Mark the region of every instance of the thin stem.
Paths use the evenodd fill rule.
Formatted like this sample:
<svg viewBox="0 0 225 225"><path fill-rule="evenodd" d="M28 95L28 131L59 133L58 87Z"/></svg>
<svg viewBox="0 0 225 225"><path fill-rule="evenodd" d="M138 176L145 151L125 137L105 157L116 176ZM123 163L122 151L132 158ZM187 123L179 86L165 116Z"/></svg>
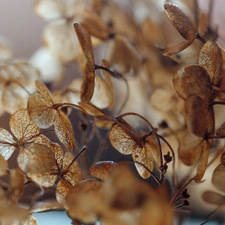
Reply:
<svg viewBox="0 0 225 225"><path fill-rule="evenodd" d="M209 221L210 221L213 216L218 212L221 210L224 205L219 205L216 209L211 212L206 218L205 221L200 224L200 225L204 225L205 224Z"/></svg>
<svg viewBox="0 0 225 225"><path fill-rule="evenodd" d="M76 155L67 167L61 174L60 176L62 177L65 173L67 173L69 169L72 165L82 152L86 150L87 148L87 146L84 146Z"/></svg>
<svg viewBox="0 0 225 225"><path fill-rule="evenodd" d="M225 105L225 102L223 101L212 101L211 103L210 101L210 106L219 105Z"/></svg>
<svg viewBox="0 0 225 225"><path fill-rule="evenodd" d="M173 205L176 201L176 200L184 190L184 189L196 178L194 177L190 179L187 183L183 185L180 189L172 199L170 204Z"/></svg>
<svg viewBox="0 0 225 225"><path fill-rule="evenodd" d="M173 185L176 186L177 184L176 178L175 163L175 155L174 151L172 147L169 143L165 138L158 134L157 134L159 138L165 142L169 148L172 154L173 161L172 165L173 171L173 176L172 174L173 180Z"/></svg>

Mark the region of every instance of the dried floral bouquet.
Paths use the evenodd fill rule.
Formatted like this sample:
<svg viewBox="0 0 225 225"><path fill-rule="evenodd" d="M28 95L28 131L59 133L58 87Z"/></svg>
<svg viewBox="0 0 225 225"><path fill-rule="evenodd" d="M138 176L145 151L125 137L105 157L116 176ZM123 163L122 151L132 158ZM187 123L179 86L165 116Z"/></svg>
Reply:
<svg viewBox="0 0 225 225"><path fill-rule="evenodd" d="M174 0L162 1L150 0L117 2L112 0L34 0L34 12L48 22L43 32L43 46L28 60L12 59L12 49L4 42L0 41L0 114L10 114L8 128L0 128L0 225L38 224L37 220L31 215L35 212L40 212L52 210L65 210L72 224L94 224L97 220L102 225L160 225L181 224L187 218L199 213L203 224L213 219L224 220L220 211L225 204L225 154L224 150L225 126L223 111L225 100L224 52L219 28L212 22L212 9L214 2L209 0L208 12L203 11L196 0Z"/></svg>

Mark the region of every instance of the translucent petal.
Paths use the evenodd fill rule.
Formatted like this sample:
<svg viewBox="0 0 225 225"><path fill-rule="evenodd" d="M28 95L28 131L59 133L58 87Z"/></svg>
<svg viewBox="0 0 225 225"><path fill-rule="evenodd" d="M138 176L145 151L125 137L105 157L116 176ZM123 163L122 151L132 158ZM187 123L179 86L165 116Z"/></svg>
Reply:
<svg viewBox="0 0 225 225"><path fill-rule="evenodd" d="M108 107L112 104L113 100L113 93L109 86L99 77L96 74L95 79L95 83L93 97L92 95L91 101L94 105L101 109L103 109Z"/></svg>
<svg viewBox="0 0 225 225"><path fill-rule="evenodd" d="M135 163L135 165L139 174L142 178L146 179L152 174L148 171L153 171L154 165L154 160L151 151L150 145L144 145L143 148L136 148L132 153L132 155L134 162L138 162L142 164ZM144 165L145 167L141 166Z"/></svg>
<svg viewBox="0 0 225 225"><path fill-rule="evenodd" d="M0 154L6 159L4 160L8 160L11 156L16 148L12 144L15 142L11 134L6 130L2 128L0 128Z"/></svg>
<svg viewBox="0 0 225 225"><path fill-rule="evenodd" d="M75 141L74 134L71 122L65 114L65 113L60 110L56 111L58 112L57 116L55 118L54 125L56 134L60 141L65 145L68 150L73 151L75 150Z"/></svg>
<svg viewBox="0 0 225 225"><path fill-rule="evenodd" d="M115 149L121 153L126 155L131 154L133 150L143 148L139 146L136 141L131 138L133 137L131 137L126 133L122 127L116 124L111 128L109 135L109 138L112 145Z"/></svg>
<svg viewBox="0 0 225 225"><path fill-rule="evenodd" d="M57 185L56 192L56 198L59 203L64 204L65 204L65 199L69 191L72 186L71 183L66 180L62 179L61 178Z"/></svg>
<svg viewBox="0 0 225 225"><path fill-rule="evenodd" d="M78 58L81 53L82 55L82 51L80 47L79 42L75 34L74 35L74 30L73 25L65 20L57 20L57 21L50 23L45 27L43 35L44 43L47 48L53 56L57 60L62 63L66 63L72 61L73 61Z"/></svg>
<svg viewBox="0 0 225 225"><path fill-rule="evenodd" d="M22 109L18 111L17 111L11 115L9 123L10 127L10 128L13 134L18 140L22 141L30 140L30 138L35 136L35 135L39 134L40 129L32 122L28 113L27 109Z"/></svg>
<svg viewBox="0 0 225 225"><path fill-rule="evenodd" d="M55 119L56 111L55 109L51 108L52 107L54 103L52 101L50 102L45 99L41 94L37 93L34 94L29 97L29 99L27 105L28 110L30 117L31 115L32 120L38 127L43 128L43 129L48 128L53 125Z"/></svg>
<svg viewBox="0 0 225 225"><path fill-rule="evenodd" d="M214 85L217 85L220 79L220 76L222 72L223 66L223 60L221 52L221 50L217 44L217 43L211 40L209 41L208 41L203 45L199 55L199 65L206 69L210 77L211 81Z"/></svg>
<svg viewBox="0 0 225 225"><path fill-rule="evenodd" d="M55 158L51 148L43 144L32 143L28 145L27 144L26 148L20 148L20 152L17 158L18 164L21 169L25 172L29 174L36 173L44 173L50 171L55 165Z"/></svg>

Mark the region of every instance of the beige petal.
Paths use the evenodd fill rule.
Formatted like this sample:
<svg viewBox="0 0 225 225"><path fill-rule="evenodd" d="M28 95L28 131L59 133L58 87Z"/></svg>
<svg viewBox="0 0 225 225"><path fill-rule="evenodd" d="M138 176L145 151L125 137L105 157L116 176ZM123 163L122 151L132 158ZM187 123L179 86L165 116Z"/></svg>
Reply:
<svg viewBox="0 0 225 225"><path fill-rule="evenodd" d="M10 128L12 132L17 139L21 141L23 140L24 141L29 140L36 135L39 134L40 129L32 122L28 113L27 109L22 109L18 111L17 111L11 115L9 123L10 127Z"/></svg>

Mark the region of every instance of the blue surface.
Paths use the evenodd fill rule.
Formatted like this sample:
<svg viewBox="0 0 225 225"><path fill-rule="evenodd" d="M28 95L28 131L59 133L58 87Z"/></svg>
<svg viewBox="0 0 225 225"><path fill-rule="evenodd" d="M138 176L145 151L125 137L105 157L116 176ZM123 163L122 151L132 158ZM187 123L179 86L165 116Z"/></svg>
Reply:
<svg viewBox="0 0 225 225"><path fill-rule="evenodd" d="M66 212L56 211L52 212L36 213L33 214L33 215L38 221L38 225L71 225L71 219L67 216ZM182 225L198 225L202 223L204 221L202 220L197 220L191 219L183 222ZM207 222L206 225L218 225L218 223L216 222ZM98 223L96 223L96 225L101 225ZM173 224L176 225L176 222Z"/></svg>

